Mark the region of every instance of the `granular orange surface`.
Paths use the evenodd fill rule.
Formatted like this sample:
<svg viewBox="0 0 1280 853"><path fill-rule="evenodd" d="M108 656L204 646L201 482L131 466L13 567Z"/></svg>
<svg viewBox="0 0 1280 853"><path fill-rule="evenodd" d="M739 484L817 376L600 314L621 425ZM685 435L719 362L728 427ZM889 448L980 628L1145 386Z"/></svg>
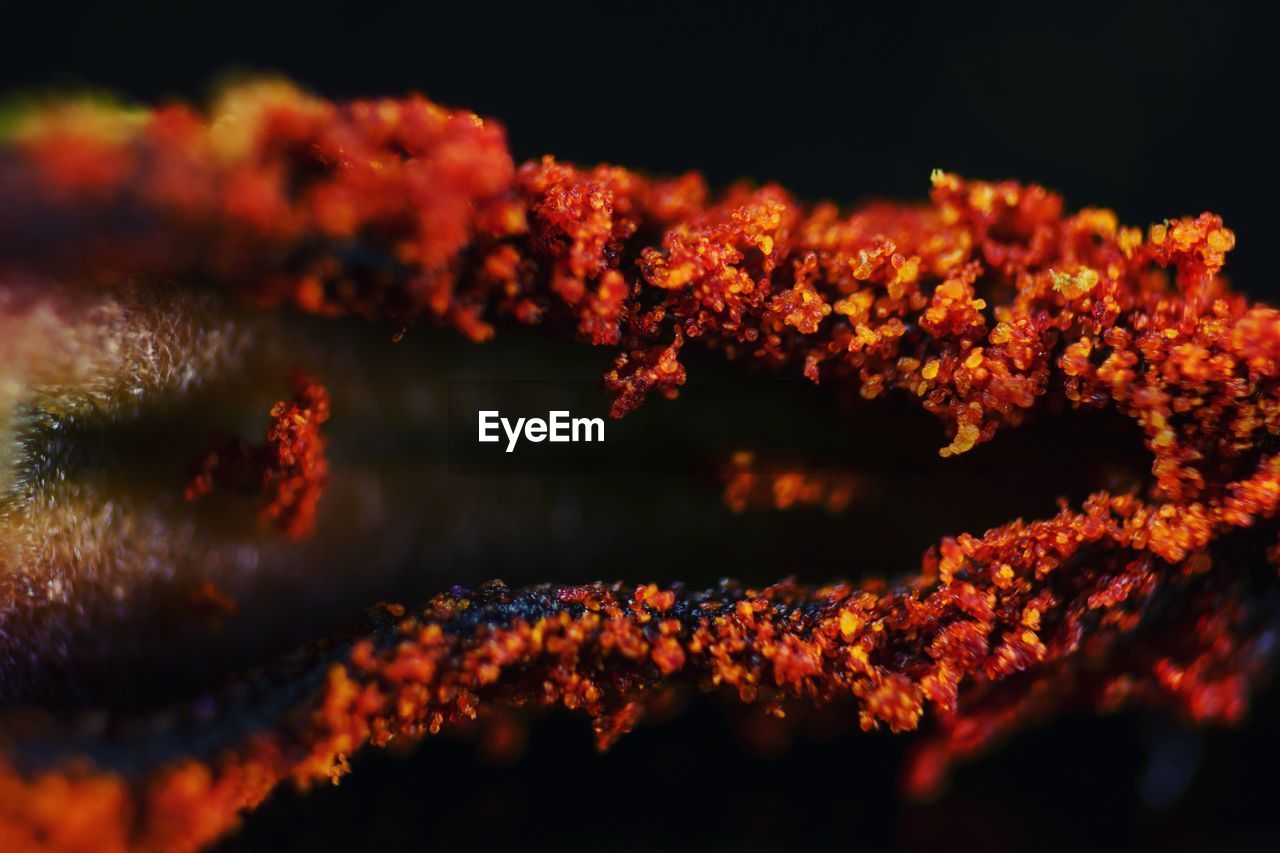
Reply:
<svg viewBox="0 0 1280 853"><path fill-rule="evenodd" d="M417 98L332 104L276 83L230 90L208 116L179 105L141 112L64 104L27 116L0 155L0 256L7 267L51 270L101 288L120 276L202 277L255 307L380 318L401 326L434 319L482 342L503 323L535 324L617 352L605 380L621 417L655 394L673 398L689 381L681 354L697 345L825 382L848 383L869 399L893 392L916 400L949 430L942 456L963 454L1027 419L1046 398L1115 411L1135 423L1151 456L1151 481L1142 493L1096 493L1053 517L942 540L912 577L810 588L789 582L753 591L728 582L705 593L643 584L456 590L415 609L383 607L358 639L302 655L318 680L253 730L207 753L123 774L78 755L0 773L0 848L186 848L217 838L285 779L305 784L341 775L352 751L507 708L563 707L589 715L602 748L630 729L669 686L719 691L781 715L792 702L845 703L864 729L922 730L906 780L913 792L940 786L949 764L1062 707L1168 706L1199 722L1240 720L1271 652L1271 621L1255 589L1268 578L1239 564L1239 532L1273 518L1280 498L1280 313L1231 290L1221 272L1237 237L1213 213L1127 228L1107 209L1067 212L1060 197L1036 185L974 181L935 171L928 203L808 206L772 184L711 193L696 174L657 180L616 167L579 168L547 158L515 166L497 124ZM268 440L267 513L294 537L307 531L325 471L317 427L328 415L322 389L303 381L296 401L278 406ZM52 221L61 224L52 239L26 239Z"/></svg>

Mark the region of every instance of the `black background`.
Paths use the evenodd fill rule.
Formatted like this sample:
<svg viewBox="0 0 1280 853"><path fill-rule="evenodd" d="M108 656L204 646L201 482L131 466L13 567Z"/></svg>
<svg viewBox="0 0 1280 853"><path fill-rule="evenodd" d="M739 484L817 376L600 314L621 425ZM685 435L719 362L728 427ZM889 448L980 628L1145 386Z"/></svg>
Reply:
<svg viewBox="0 0 1280 853"><path fill-rule="evenodd" d="M701 170L716 187L741 177L780 182L802 197L850 203L866 196L920 197L935 166L974 176L1032 179L1064 192L1070 206L1102 205L1134 225L1208 209L1223 214L1240 243L1227 268L1238 286L1261 299L1277 296L1274 258L1280 139L1275 121L1276 29L1272 16L1248 3L1055 5L844 6L832 11L797 2L706 6L603 3L587 8L460 2L399 8L315 3L293 8L219 3L127 9L118 5L8 4L0 47L0 88L95 87L145 102L172 97L203 100L224 73L280 72L329 97L413 91L502 120L518 159L549 153L583 163L608 161L651 171ZM356 761L355 774L338 789L278 796L226 844L229 849L339 849L444 846L627 847L902 847L910 849L1268 849L1280 839L1273 808L1279 752L1273 695L1262 698L1247 726L1232 732L1189 733L1169 721L1130 716L1062 720L961 771L948 797L918 806L898 800L893 784L901 745L884 736L802 737L782 759L745 753L715 706L699 704L675 724L638 731L603 758L592 753L586 724L560 717L535 724L525 757L511 767L483 764L467 741L431 741L408 760L381 754ZM1181 798L1151 792L1152 769L1163 762L1196 770Z"/></svg>

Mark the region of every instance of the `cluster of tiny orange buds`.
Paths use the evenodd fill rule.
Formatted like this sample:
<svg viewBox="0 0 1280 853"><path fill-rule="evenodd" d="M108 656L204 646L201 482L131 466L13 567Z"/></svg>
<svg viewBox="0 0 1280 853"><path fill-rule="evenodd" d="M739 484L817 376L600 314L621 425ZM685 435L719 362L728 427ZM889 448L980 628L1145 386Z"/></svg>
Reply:
<svg viewBox="0 0 1280 853"><path fill-rule="evenodd" d="M308 375L298 372L293 376L294 398L278 402L272 407L265 443L260 447L254 447L233 436L224 435L216 438L213 447L197 460L185 490L186 500L193 501L221 488L261 495L263 502L260 517L292 539L305 537L313 529L318 504L327 484L329 472L321 426L330 418L330 402L326 389Z"/></svg>

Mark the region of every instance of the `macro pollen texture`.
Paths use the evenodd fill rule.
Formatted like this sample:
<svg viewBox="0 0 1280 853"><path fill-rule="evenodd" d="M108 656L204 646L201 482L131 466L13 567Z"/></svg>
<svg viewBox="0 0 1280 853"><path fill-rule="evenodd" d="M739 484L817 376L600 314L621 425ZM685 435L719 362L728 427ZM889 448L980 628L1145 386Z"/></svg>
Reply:
<svg viewBox="0 0 1280 853"><path fill-rule="evenodd" d="M333 104L276 81L228 89L206 114L180 104L143 110L79 101L42 106L19 118L0 149L0 276L57 280L89 294L134 281L193 283L251 312L367 318L398 334L419 324L442 323L478 343L520 324L614 353L604 380L615 418L698 390L683 357L694 348L815 383L908 400L938 418L946 438L920 454L965 455L1029 420L1072 407L1105 410L1131 423L1149 454L1140 485L1098 491L1050 516L947 537L884 579L867 573L856 538L848 542L848 579L814 587L787 578L800 567L778 566L777 584L755 587L728 579L705 591L633 578L613 584L457 587L426 602L376 605L349 634L321 641L218 695L202 748L120 771L71 746L25 756L20 735L56 743L62 718L35 716L0 737L0 849L183 849L209 844L285 781L305 786L341 777L356 750L518 712L560 707L588 716L602 750L681 691L710 691L784 718L811 704L843 707L862 729L915 734L903 785L921 796L945 786L949 767L1058 712L1160 707L1202 724L1239 722L1273 658L1277 596L1273 521L1280 499L1280 313L1232 290L1222 272L1237 237L1211 212L1130 228L1107 209L1066 210L1059 195L1033 184L976 181L935 170L928 200L842 207L802 203L774 184L710 191L698 173L659 179L614 166L576 167L548 157L515 164L499 124L416 97ZM263 526L289 542L309 537L330 475L324 432L340 415L318 377L297 373L259 445L224 434L190 470L184 498L198 502L217 492L257 495ZM803 476L758 480L743 455L729 468L728 507L807 503L845 512L858 484ZM0 357L19 375L35 362L0 306ZM0 406L18 405L22 393L0 384Z"/></svg>

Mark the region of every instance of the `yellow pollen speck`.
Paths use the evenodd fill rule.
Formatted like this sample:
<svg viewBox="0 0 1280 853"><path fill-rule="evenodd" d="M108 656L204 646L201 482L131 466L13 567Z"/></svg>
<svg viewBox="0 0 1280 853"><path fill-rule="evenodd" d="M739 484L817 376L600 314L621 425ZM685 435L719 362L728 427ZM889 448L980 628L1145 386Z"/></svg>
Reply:
<svg viewBox="0 0 1280 853"><path fill-rule="evenodd" d="M967 452L975 446L981 434L980 428L974 424L962 424L958 427L956 436L948 446L939 450L939 455L945 458Z"/></svg>
<svg viewBox="0 0 1280 853"><path fill-rule="evenodd" d="M1135 227L1121 228L1117 238L1117 243L1126 258L1130 258L1142 241L1141 229Z"/></svg>
<svg viewBox="0 0 1280 853"><path fill-rule="evenodd" d="M989 215L992 211L996 197L995 189L991 186L986 184L980 184L971 190L969 196L969 203L971 207L984 213Z"/></svg>
<svg viewBox="0 0 1280 853"><path fill-rule="evenodd" d="M856 636L860 630L861 626L861 621L857 615L850 611L843 611L840 617L840 631L842 636L845 640L849 640Z"/></svg>
<svg viewBox="0 0 1280 853"><path fill-rule="evenodd" d="M964 363L965 368L972 370L980 366L983 360L983 350L981 347L973 348L973 350Z"/></svg>
<svg viewBox="0 0 1280 853"><path fill-rule="evenodd" d="M903 265L899 270L897 277L898 281L904 283L914 282L918 278L921 261L920 256L912 256Z"/></svg>
<svg viewBox="0 0 1280 853"><path fill-rule="evenodd" d="M931 359L924 367L921 372L922 377L927 380L933 380L938 374L940 366L940 362L936 359Z"/></svg>
<svg viewBox="0 0 1280 853"><path fill-rule="evenodd" d="M1215 229L1208 234L1208 244L1213 250L1221 252L1231 249L1234 245L1234 241L1231 234L1225 229Z"/></svg>
<svg viewBox="0 0 1280 853"><path fill-rule="evenodd" d="M1053 289L1062 294L1068 299L1076 299L1092 291L1096 286L1099 280L1099 275L1096 270L1086 267L1082 267L1079 272L1074 275L1058 272L1054 270L1049 271L1053 281Z"/></svg>

